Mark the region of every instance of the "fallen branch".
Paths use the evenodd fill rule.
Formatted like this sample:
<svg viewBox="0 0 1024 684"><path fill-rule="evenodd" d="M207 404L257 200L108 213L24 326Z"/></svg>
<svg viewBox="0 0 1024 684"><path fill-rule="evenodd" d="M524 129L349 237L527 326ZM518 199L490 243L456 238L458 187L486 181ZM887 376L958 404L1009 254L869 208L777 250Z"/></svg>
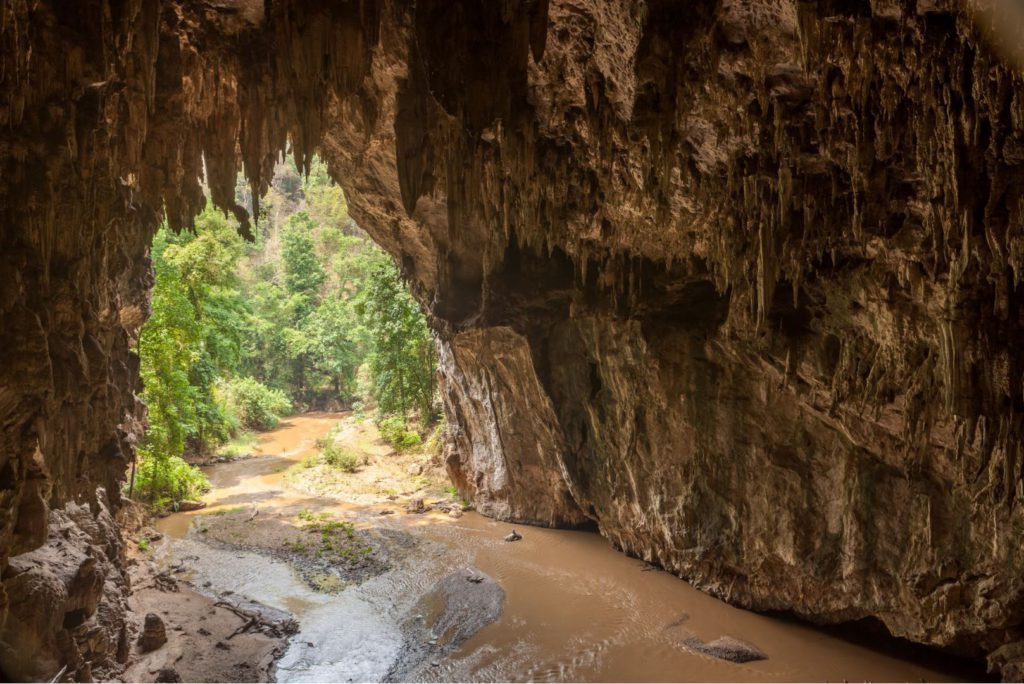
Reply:
<svg viewBox="0 0 1024 684"><path fill-rule="evenodd" d="M276 625L264 619L258 612L246 610L225 601L217 601L213 605L223 607L234 613L246 622L225 639L228 640L251 629L258 628L261 632L265 629L270 630L277 631Z"/></svg>
<svg viewBox="0 0 1024 684"><path fill-rule="evenodd" d="M225 638L228 640L232 639L233 637L238 635L249 630L249 629L259 627L262 621L256 618L252 618L242 626L238 628L228 636Z"/></svg>

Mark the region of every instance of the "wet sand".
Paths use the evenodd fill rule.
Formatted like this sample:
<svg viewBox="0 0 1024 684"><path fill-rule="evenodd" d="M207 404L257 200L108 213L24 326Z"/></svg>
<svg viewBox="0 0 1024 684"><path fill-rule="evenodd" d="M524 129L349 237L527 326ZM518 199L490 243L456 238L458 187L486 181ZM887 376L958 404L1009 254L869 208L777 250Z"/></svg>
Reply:
<svg viewBox="0 0 1024 684"><path fill-rule="evenodd" d="M677 578L615 551L598 534L517 526L524 539L513 544L502 541L512 526L468 512L455 520L444 513L404 514L399 500L359 498L358 505L293 490L282 478L283 471L315 450L315 442L343 418L342 414L311 414L293 417L275 431L261 435L260 450L265 456L207 467L214 489L207 495L208 509L169 516L157 527L173 539L161 552L161 563L194 555L187 577L205 592L233 591L294 614L301 626L277 666L280 681L384 679L409 636L401 628L416 609L417 601L445 577L472 566L493 578L505 592L503 614L435 664L426 662L412 677L426 680L751 681L955 681L963 672L962 663L937 657L922 663L871 650L805 626L737 609L702 593ZM291 521L299 511L322 513L354 523L358 529L406 533L417 539L415 548L399 556L389 571L335 594L313 590L286 562L265 553L211 546L189 524L198 517L238 507L260 512L246 525L258 536L262 520ZM683 643L694 637L709 642L724 635L754 644L769 658L738 665L696 652Z"/></svg>

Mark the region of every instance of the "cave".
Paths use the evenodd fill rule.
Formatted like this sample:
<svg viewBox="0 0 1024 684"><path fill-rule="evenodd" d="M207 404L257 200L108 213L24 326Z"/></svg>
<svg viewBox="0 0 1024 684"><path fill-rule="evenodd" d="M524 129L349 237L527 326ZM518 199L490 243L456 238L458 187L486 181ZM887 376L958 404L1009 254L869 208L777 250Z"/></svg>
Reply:
<svg viewBox="0 0 1024 684"><path fill-rule="evenodd" d="M1019 9L998 0L702 0L698 2L594 0L263 0L2 0L0 18L0 672L11 679L92 678L114 673L129 653L123 542L115 519L127 468L146 422L134 345L150 310L150 243L161 222L186 231L209 199L250 231L249 211L234 200L239 171L260 198L282 153L304 170L318 153L344 185L352 217L396 260L436 334L444 408L451 426L447 471L480 513L505 521L549 527L595 528L616 547L738 607L784 613L819 625L871 622L895 637L979 661L1008 681L1024 679L1024 457L1024 200L1024 59L1018 45Z"/></svg>

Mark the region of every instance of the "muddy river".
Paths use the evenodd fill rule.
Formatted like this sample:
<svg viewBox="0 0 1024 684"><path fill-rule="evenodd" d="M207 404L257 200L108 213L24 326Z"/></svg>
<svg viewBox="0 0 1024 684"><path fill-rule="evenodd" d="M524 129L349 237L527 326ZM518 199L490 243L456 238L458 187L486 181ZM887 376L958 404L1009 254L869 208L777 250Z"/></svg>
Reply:
<svg viewBox="0 0 1024 684"><path fill-rule="evenodd" d="M296 491L283 476L284 469L312 453L315 443L344 417L340 414L309 414L291 418L275 431L262 434L256 457L207 467L212 486L205 510L168 516L158 526L171 540L161 549L160 563L188 562L188 580L203 593L233 592L293 614L300 626L276 668L279 681L379 681L395 674L395 665L410 646L409 620L420 619L421 599L446 575L481 572L505 591L501 615L446 654L431 656L409 677L428 680L601 681L953 681L959 671L937 658L923 663L872 650L807 627L737 609L704 594L675 577L615 551L598 534L516 526L523 538L514 544L502 540L512 527L469 512L457 518L435 511L417 515L404 513L395 494L378 502L350 502ZM334 593L314 590L285 559L243 547L208 543L192 522L238 506L252 511L252 529L296 515L328 514L367 528L415 540L415 547L397 557L388 571ZM687 648L687 640L711 641L728 636L757 646L768 658L739 665ZM394 514L380 515L389 504Z"/></svg>

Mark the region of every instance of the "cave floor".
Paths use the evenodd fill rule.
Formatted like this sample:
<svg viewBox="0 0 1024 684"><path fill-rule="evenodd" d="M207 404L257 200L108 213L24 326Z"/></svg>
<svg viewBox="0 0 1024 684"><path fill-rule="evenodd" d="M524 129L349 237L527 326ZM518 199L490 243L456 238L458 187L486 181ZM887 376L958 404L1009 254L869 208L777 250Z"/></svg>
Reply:
<svg viewBox="0 0 1024 684"><path fill-rule="evenodd" d="M263 433L252 457L205 467L213 486L201 510L171 515L156 523L158 539L145 551L135 548L133 608L140 624L145 612L161 612L167 626L168 643L150 654L136 654L126 679L153 682L167 666L185 681L382 681L565 681L955 681L959 665L936 658L925 663L871 650L810 628L737 609L700 592L670 574L619 553L595 533L516 526L522 541L504 542L511 527L466 510L447 490L443 471L424 454L392 452L370 424L346 414L314 413L290 418L273 431ZM363 465L348 475L309 460L321 438L334 428L341 443L360 454ZM756 647L767 659L737 664L700 651L700 646L725 637ZM243 603L266 617L245 630L246 620L223 605ZM295 618L297 632L283 635L281 616ZM155 575L170 579L176 590L163 590Z"/></svg>

